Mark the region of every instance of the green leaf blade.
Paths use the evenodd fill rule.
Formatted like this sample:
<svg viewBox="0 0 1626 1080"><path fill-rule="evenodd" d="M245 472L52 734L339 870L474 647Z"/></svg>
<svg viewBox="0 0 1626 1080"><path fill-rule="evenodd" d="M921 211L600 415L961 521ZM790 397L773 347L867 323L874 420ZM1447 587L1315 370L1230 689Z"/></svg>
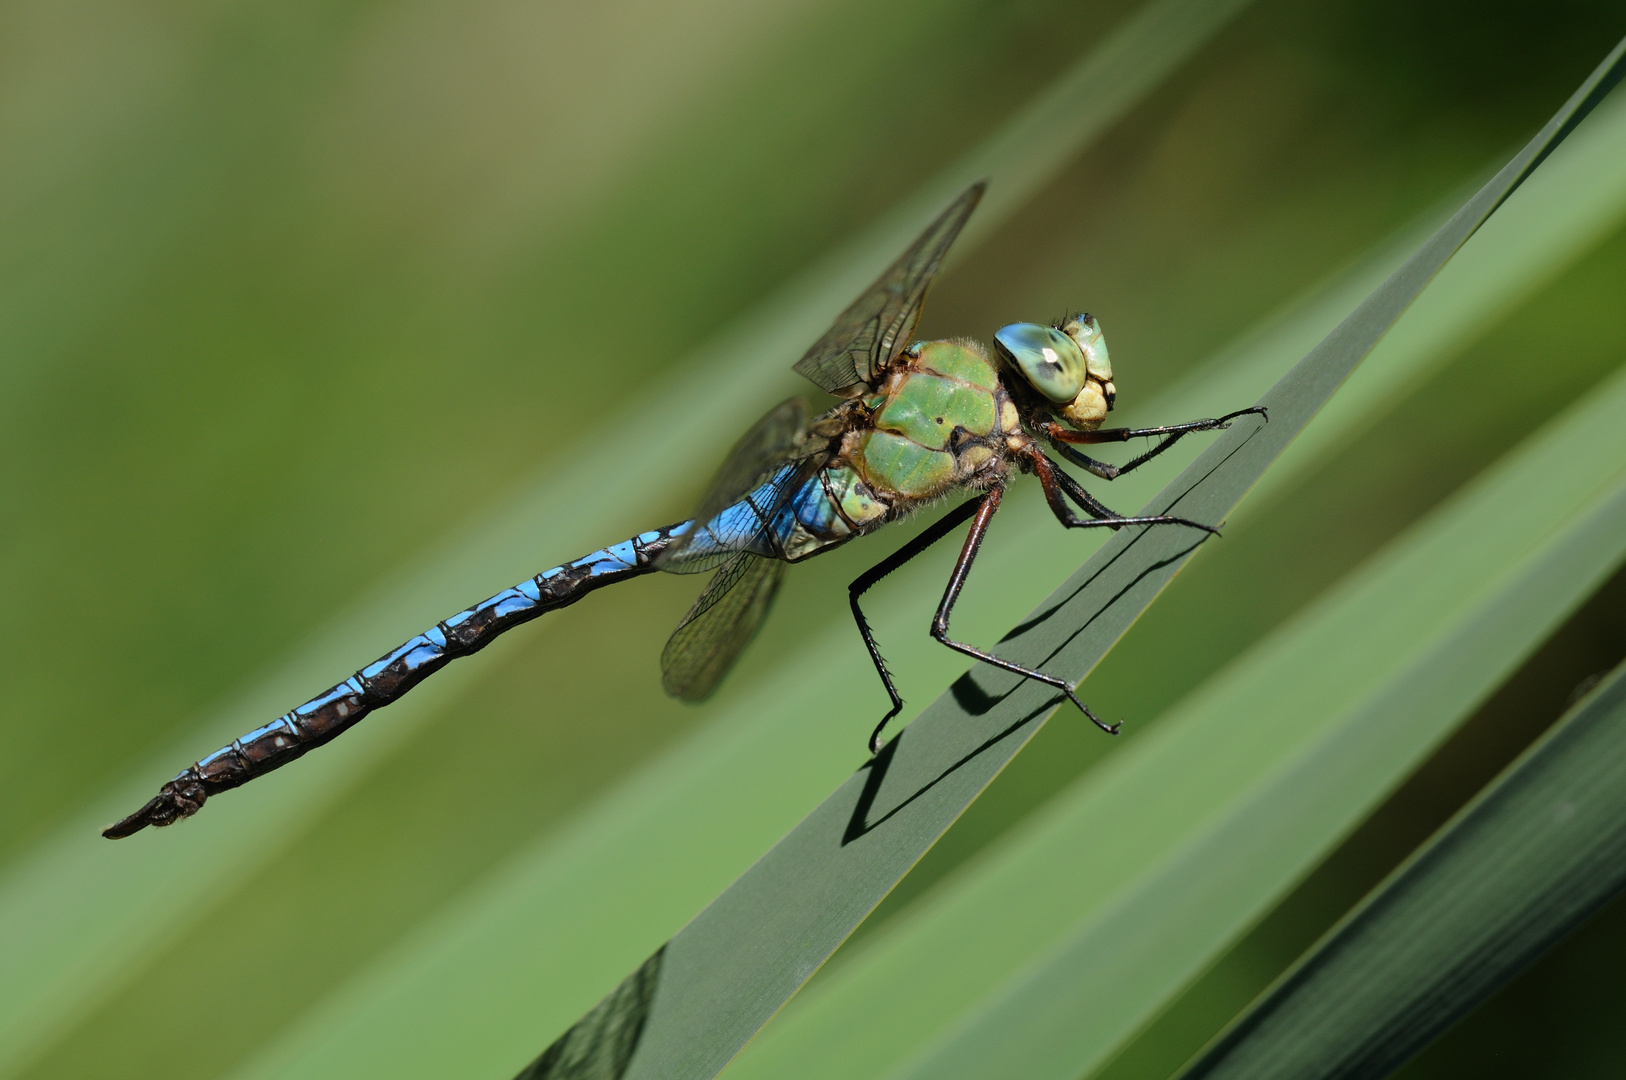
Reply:
<svg viewBox="0 0 1626 1080"><path fill-rule="evenodd" d="M209 813L172 832L112 848L99 830L143 802L182 765L267 721L348 671L334 663L357 665L431 621L536 571L539 550L567 558L651 524L628 516L683 485L695 459L720 454L736 433L714 422L718 415L756 415L793 380L785 369L842 307L902 248L947 195L992 172L1001 182L959 244L962 255L1138 101L1239 11L1248 0L1161 0L1108 39L980 147L933 179L863 235L841 246L677 364L677 372L623 407L629 428L658 430L691 453L652 456L636 445L598 443L564 462L555 462L479 518L476 528L461 525L325 624L270 674L207 713L186 734L135 765L123 780L43 842L8 865L0 887L0 924L30 926L31 933L0 938L0 966L12 977L0 981L0 1073L19 1070L120 989L128 978L221 896L283 851L302 825L316 819L480 675L468 666L454 664L368 726L367 737L340 740L278 776L275 785L210 805Z"/></svg>
<svg viewBox="0 0 1626 1080"><path fill-rule="evenodd" d="M845 1075L972 1077L1011 1067L1031 1077L1074 1077L1103 1060L1310 868L1626 556L1626 435L1616 419L1626 407L1626 375L1601 389L1322 599L1197 690L1146 736L1062 795L1033 824L915 917L893 929L785 1030L772 1030L741 1064L746 1077L817 1075L833 1056ZM1529 512L1509 522L1505 507L1517 498Z"/></svg>
<svg viewBox="0 0 1626 1080"><path fill-rule="evenodd" d="M1228 1077L1386 1077L1626 888L1626 669L1619 668L1386 881L1181 1075L1185 1080Z"/></svg>
<svg viewBox="0 0 1626 1080"><path fill-rule="evenodd" d="M861 770L668 944L661 982L627 1077L713 1076L804 981L1028 740L1057 702L1044 688L979 670L967 675L917 719L868 770ZM1265 396L1272 422L1240 421L1152 503L1149 511L1213 520L1230 511L1445 262L1601 95L1599 87L1617 78L1623 50L1619 46L1543 131L1379 289ZM999 648L1015 661L1082 678L1195 550L1195 545L1165 529L1115 537Z"/></svg>

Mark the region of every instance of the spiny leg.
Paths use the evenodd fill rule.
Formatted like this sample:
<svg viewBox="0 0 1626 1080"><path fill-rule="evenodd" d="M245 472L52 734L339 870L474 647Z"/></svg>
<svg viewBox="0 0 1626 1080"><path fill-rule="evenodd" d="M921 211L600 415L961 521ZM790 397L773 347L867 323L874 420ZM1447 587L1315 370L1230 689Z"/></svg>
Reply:
<svg viewBox="0 0 1626 1080"><path fill-rule="evenodd" d="M1042 453L1034 451L1028 459L1040 482L1053 515L1067 528L1105 527L1114 529L1130 524L1178 524L1219 535L1219 528L1180 517L1169 515L1126 517L1116 514L1093 497L1072 477ZM1063 494L1092 516L1092 520L1080 518L1069 509L1063 498Z"/></svg>
<svg viewBox="0 0 1626 1080"><path fill-rule="evenodd" d="M1265 406L1254 406L1216 418L1193 421L1181 424L1139 429L1102 429L1090 432L1073 431L1052 420L1038 426L1059 453L1069 461L1104 479L1111 480L1137 468L1169 449L1185 435L1196 432L1224 429L1233 420L1241 416L1255 414L1269 416ZM1148 451L1119 466L1096 460L1073 449L1073 445L1128 441L1133 438L1163 436L1162 441Z"/></svg>
<svg viewBox="0 0 1626 1080"><path fill-rule="evenodd" d="M929 548L974 514L985 498L969 500L951 511L880 563L864 573L849 585L850 604L856 623L875 667L892 702L892 707L875 728L869 740L872 755L880 750L879 738L884 728L902 709L904 704L886 667L877 642L859 604L860 596L883 578Z"/></svg>
<svg viewBox="0 0 1626 1080"><path fill-rule="evenodd" d="M1109 725L1098 718L1077 696L1074 687L1061 678L1005 660L973 646L952 640L948 635L952 611L992 519L999 506L1003 491L1003 487L993 487L979 503L965 542L931 626L931 636L940 643L956 651L994 666L1053 687L1059 690L1104 732L1116 735L1122 724Z"/></svg>

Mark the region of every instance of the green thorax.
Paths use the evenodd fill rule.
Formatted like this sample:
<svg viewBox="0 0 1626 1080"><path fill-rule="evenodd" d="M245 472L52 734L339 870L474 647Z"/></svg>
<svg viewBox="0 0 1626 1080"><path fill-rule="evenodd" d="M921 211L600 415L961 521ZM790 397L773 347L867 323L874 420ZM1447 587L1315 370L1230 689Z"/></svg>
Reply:
<svg viewBox="0 0 1626 1080"><path fill-rule="evenodd" d="M999 433L1005 396L991 361L975 342L938 341L915 343L901 355L905 365L893 372L875 395L864 401L871 413L871 430L860 433L847 447L848 458L874 491L916 499L930 498L961 481L995 455L985 447L974 445L957 453L950 449L950 439L957 427L967 435L985 438Z"/></svg>

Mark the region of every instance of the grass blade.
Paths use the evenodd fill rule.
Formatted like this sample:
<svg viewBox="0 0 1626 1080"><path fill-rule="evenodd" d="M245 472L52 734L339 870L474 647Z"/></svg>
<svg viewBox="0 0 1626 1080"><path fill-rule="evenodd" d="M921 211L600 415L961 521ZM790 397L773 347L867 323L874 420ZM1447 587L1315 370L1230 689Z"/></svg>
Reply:
<svg viewBox="0 0 1626 1080"><path fill-rule="evenodd" d="M1379 1078L1389 1075L1626 888L1626 667L1617 670L1417 852L1185 1071L1182 1078Z"/></svg>
<svg viewBox="0 0 1626 1080"><path fill-rule="evenodd" d="M212 900L266 861L429 716L477 675L455 665L393 709L365 738L341 740L285 774L250 807L224 800L182 831L139 845L107 845L97 830L146 798L151 785L194 757L277 714L334 675L334 657L368 657L431 620L534 570L538 550L570 555L649 522L626 520L630 509L657 500L690 469L688 456L621 453L597 444L575 460L551 464L535 482L483 516L478 531L458 531L323 630L273 675L211 713L188 734L130 771L129 779L32 852L13 862L0 886L0 924L32 928L0 942L0 1075L17 1069L89 1011ZM982 207L961 254L1013 211L1093 138L1112 124L1244 6L1247 0L1162 0L1141 12L973 153L937 178L864 236L846 245L696 352L674 378L625 408L629 424L661 429L698 456L721 452L733 434L713 422L718 414L753 414L780 394L789 362L938 208L940 190L957 190L979 175L995 175L995 193Z"/></svg>
<svg viewBox="0 0 1626 1080"><path fill-rule="evenodd" d="M642 1033L624 1076L713 1076L803 982L1029 739L1057 702L1044 688L977 670L963 678L871 763L854 776L665 947L657 987L637 1028ZM1238 423L1150 505L1149 511L1215 520L1228 513L1457 249L1620 78L1623 48L1618 47L1532 142L1265 397L1272 421ZM1164 530L1116 536L1000 647L1006 657L1076 677L1085 675L1195 550L1191 540Z"/></svg>
<svg viewBox="0 0 1626 1080"><path fill-rule="evenodd" d="M830 715L873 705L867 660L844 622L799 651L792 670L779 672L694 739L641 770L565 830L518 854L502 872L470 887L470 899L313 1009L309 1018L240 1075L245 1078L347 1076L386 1059L391 1076L439 1076L477 1052L489 1052L492 1067L527 1053L531 1039L504 1052L530 1018L552 1016L559 1027L586 1008L595 990L638 962L773 843L851 767L855 750L850 731L827 722ZM1054 525L1040 501L1018 488L1001 514L1003 527L989 539L989 559L1006 569L998 599L1006 622L1022 613L1008 598L1039 594L1077 558L1046 539ZM1380 273L1367 266L1260 339L1249 376L1260 393L1401 261L1385 249ZM898 666L925 681L932 670L951 680L960 667L901 613L927 611L941 589L941 568L916 562L887 580L893 602L877 608L876 626ZM1128 422L1174 414L1171 402L1185 403L1187 414L1213 414L1242 397L1223 355L1170 392L1125 413ZM1196 450L1179 447L1114 487L1132 501L1149 499ZM606 920L604 912L629 894L642 897L638 907ZM449 984L467 987L452 1004L435 991ZM539 969L571 974L538 983L532 974ZM455 1058L425 1054L426 1045L455 1050ZM422 1038L405 1049L399 1034L406 1029Z"/></svg>
<svg viewBox="0 0 1626 1080"><path fill-rule="evenodd" d="M1485 581L1505 581L1515 565L1544 584L1525 610L1499 616L1489 598L1445 600L1425 589L1441 575L1436 565L1415 566L1414 580L1395 580L1415 539L1395 542L1372 562L1396 569L1342 588L1364 593L1303 616L1175 709L1169 724L1200 724L1226 745L1250 747L1240 762L1227 750L1223 792L1195 795L1215 774L1209 751L1110 766L1136 772L1140 786L1094 773L1051 806L1042 842L1034 836L980 864L976 878L895 924L763 1033L734 1066L734 1071L788 1078L834 1069L845 1075L880 1075L917 1053L920 1075L952 1075L966 1061L1020 1063L1027 1075L1044 1046L1054 1048L1056 1075L1075 1075L1127 1037L1343 833L1348 821L1401 774L1563 614L1616 551L1561 555L1576 576L1564 585L1542 578L1544 562L1528 562L1544 531L1521 538L1505 530L1505 505L1530 490L1553 494L1545 477L1582 460L1590 480L1539 509L1540 530L1559 530L1626 459L1611 433L1626 399L1617 393L1584 408L1582 427L1559 443L1531 441L1505 466L1435 517L1454 522L1440 558L1457 561L1453 547L1478 546L1494 556L1478 568ZM1609 101L1473 239L1329 406L1354 389L1357 406L1338 417L1344 432L1370 423L1370 412L1386 406L1376 390L1411 384L1478 333L1487 312L1530 290L1526 271L1538 277L1616 227L1622 203L1613 178L1626 158L1626 99ZM1326 703L1322 675L1380 701L1385 680L1406 680L1405 668L1374 663L1370 633L1409 611L1396 639L1420 648L1455 635L1469 642L1479 619L1509 619L1515 635L1493 648L1473 645L1462 665L1423 672L1438 677L1427 698L1435 712L1408 720L1387 744L1396 755L1352 795L1347 787L1308 785L1311 794L1255 771L1290 744L1311 737L1305 715L1374 732L1350 699ZM1180 856L1226 808L1279 795L1275 813L1297 815L1305 847L1236 842L1227 883L1200 876L1216 869L1197 856ZM1161 936L1155 956L1118 949L1129 972L1101 965L1103 942L1123 941L1171 896L1207 896L1203 911L1180 914L1181 933ZM1339 440L1311 439L1325 412L1277 465L1303 467ZM1227 353L1239 375L1264 362L1275 348L1269 336ZM1326 658L1278 647L1294 637L1321 642ZM1274 708L1292 720L1254 738L1250 733ZM1320 301L1281 323L1289 342ZM1136 742L1123 755L1166 753ZM1194 395L1201 409L1228 395ZM1176 824L1173 791L1187 792ZM1335 617L1342 629L1317 629L1317 621ZM1188 730L1180 739L1197 744L1208 738ZM1258 835L1256 823L1242 823L1242 835ZM1101 836L1101 820L1110 820L1111 842ZM1234 852L1266 855L1261 864ZM1482 581L1463 580L1471 594Z"/></svg>
<svg viewBox="0 0 1626 1080"><path fill-rule="evenodd" d="M314 1006L242 1076L345 1076L375 1068L403 1077L511 1069L535 1048L534 1031L561 1030L622 973L634 967L806 812L855 761L850 731L828 719L872 706L867 662L844 624L798 653L793 670L763 680L769 690L742 698L706 731L629 777L564 830L514 854L506 869L469 885L466 898ZM1263 391L1401 262L1433 226L1401 248L1392 244L1296 312L1251 338L1245 355L1232 350L1184 385L1130 410L1129 422L1220 411ZM1003 569L987 622L1007 625L1078 560L1056 542L1042 506L1018 488L990 540L990 560ZM941 589L940 567L913 565L887 585L895 592L876 614L897 608L896 623L877 626L893 657L925 687L952 679L959 667L919 632L918 620ZM1408 362L1436 366L1439 359L1413 338L1412 321L1434 306L1441 288L1479 305L1529 286L1499 280L1487 295L1448 285L1463 268L1459 257L1354 376L1352 384L1376 372L1407 386L1416 379L1384 356L1397 348ZM1516 202L1502 208L1471 244L1510 243L1527 269L1543 275L1580 252L1542 248L1539 238L1501 228L1518 217ZM1607 180L1542 199L1595 208L1596 221L1614 221L1621 200ZM1177 448L1161 476L1141 470L1113 486L1127 506L1147 501L1182 463ZM1554 158L1516 198L1524 201L1565 162ZM1567 156L1594 131L1591 121L1562 150ZM1617 160L1594 148L1581 163ZM1303 452L1302 437L1277 468ZM1426 320L1461 323L1453 313Z"/></svg>
<svg viewBox="0 0 1626 1080"><path fill-rule="evenodd" d="M892 973L952 944L963 958L1001 954L999 965L968 963L997 987L958 1018L939 1017L940 1038L894 1076L984 1076L994 1062L1036 1078L1078 1076L1103 1061L1276 901L1427 755L1626 557L1626 442L1611 434L1626 400L1626 377L1613 384L1560 419L1507 462L1384 552L1343 589L1192 695L1134 754L1070 792L1041 826L935 912L891 957ZM1535 522L1505 532L1507 500L1544 486ZM1591 467L1560 491L1547 480L1580 453ZM1019 904L1025 914L1020 932L990 922ZM1100 821L1123 822L1109 839L1098 838ZM888 988L878 978L865 988L865 1000Z"/></svg>

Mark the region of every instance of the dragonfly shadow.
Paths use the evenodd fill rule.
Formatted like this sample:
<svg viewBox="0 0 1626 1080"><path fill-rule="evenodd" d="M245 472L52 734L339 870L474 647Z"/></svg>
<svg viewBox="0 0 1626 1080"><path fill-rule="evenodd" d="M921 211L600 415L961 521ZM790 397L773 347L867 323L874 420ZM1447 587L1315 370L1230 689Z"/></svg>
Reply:
<svg viewBox="0 0 1626 1080"><path fill-rule="evenodd" d="M1152 533L1152 527L1141 527L1122 549L1105 562L1074 589L1033 613L1030 617L1019 623L1000 639L1000 643L1011 641L1049 621L1060 609L1093 585L1134 551L1140 543ZM1187 558L1200 546L1212 538L1210 534L1200 534L1191 543L1148 564L1098 606L1096 612L1081 624L1078 633L1082 633L1113 607L1126 593L1150 574ZM1170 513L1178 509L1181 501L1245 446L1258 434L1257 430L1247 434L1230 452L1217 459L1209 469L1193 478L1184 491L1172 498L1166 507L1155 512Z"/></svg>
<svg viewBox="0 0 1626 1080"><path fill-rule="evenodd" d="M667 945L663 945L650 958L515 1077L515 1080L579 1080L589 1077L599 1080L618 1080L625 1075L645 1031L652 1008Z"/></svg>
<svg viewBox="0 0 1626 1080"><path fill-rule="evenodd" d="M907 730L892 739L872 759L861 766L868 774L843 836L842 847L880 826L973 760L1049 712L1062 698L1058 695L1046 700L1036 708L976 746L914 792L872 821L869 817L899 745ZM1149 575L1187 559L1208 537L1203 537L1143 567L1110 596L1068 641L1074 639ZM963 710L971 717L985 715L1009 694L991 694L978 683L969 670L951 685L950 692ZM1010 640L1024 629L1040 625L1099 576L1099 572L1072 594L1026 621L1001 640ZM1102 573L1129 552L1133 543L1101 569ZM1048 655L1053 658L1063 646L1059 646Z"/></svg>
<svg viewBox="0 0 1626 1080"><path fill-rule="evenodd" d="M949 691L959 706L972 716L981 716L991 711L993 707L1007 695L991 693L976 682L972 671L966 671L950 685Z"/></svg>
<svg viewBox="0 0 1626 1080"><path fill-rule="evenodd" d="M1057 697L1044 702L1024 716L989 738L942 770L939 774L872 821L869 818L904 732L886 744L861 770L869 771L840 843L844 847L884 824L979 756L1049 712L1061 698ZM960 681L970 681L968 675Z"/></svg>
<svg viewBox="0 0 1626 1080"><path fill-rule="evenodd" d="M880 827L972 761L1042 717L1061 700L1059 694L1048 699L953 762L932 779L871 821L870 817L905 731L892 739L860 769L869 771L843 834L842 847ZM1096 604L1094 610L1039 663L1055 658L1065 646L1086 632L1147 578L1187 560L1211 535L1202 533L1166 554L1150 558ZM1092 587L1100 584L1104 576L1137 551L1152 531L1144 527L1078 585L1019 624L1000 640L1005 643L1046 623L1062 609ZM967 671L949 687L958 706L970 717L985 716L1011 693L990 693ZM1172 509L1258 434L1256 429L1191 481L1184 491L1170 500L1167 512Z"/></svg>
<svg viewBox="0 0 1626 1080"><path fill-rule="evenodd" d="M1210 538L1205 535L1169 554L1147 564L1126 581L1099 606L1096 611L1060 644L1047 655L1046 661L1056 656L1066 644L1088 630L1143 580L1157 572L1183 562ZM1080 588L1014 629L1004 640L1010 640L1025 631L1042 625L1062 607L1095 581L1103 573L1131 550L1127 547L1121 555L1102 567L1101 572L1082 584Z"/></svg>

